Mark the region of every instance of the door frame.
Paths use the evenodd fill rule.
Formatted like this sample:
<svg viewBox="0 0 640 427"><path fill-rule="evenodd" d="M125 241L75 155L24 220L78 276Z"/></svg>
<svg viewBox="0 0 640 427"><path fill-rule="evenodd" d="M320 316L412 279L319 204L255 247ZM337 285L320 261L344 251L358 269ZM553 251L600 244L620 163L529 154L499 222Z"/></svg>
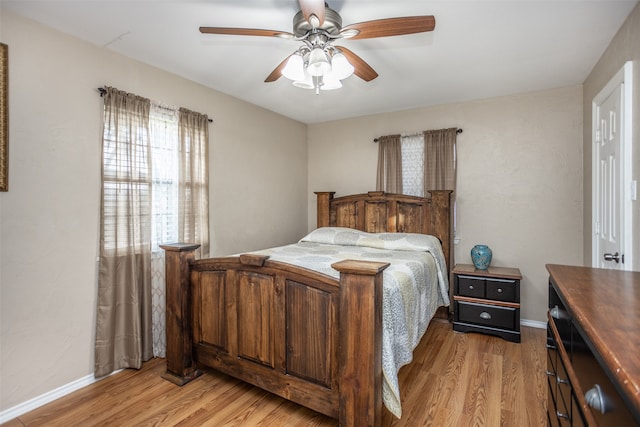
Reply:
<svg viewBox="0 0 640 427"><path fill-rule="evenodd" d="M596 133L598 126L597 108L620 84L624 83L623 91L622 112L623 123L621 139L621 178L621 197L622 205L621 210L623 218L623 232L620 237L621 241L621 252L624 256L624 263L620 268L624 270L633 270L632 241L632 197L636 197L632 192L632 136L632 117L633 84L632 80L633 72L633 61L627 61L623 66L594 98L592 102L592 219L591 227L592 231L592 259L591 263L594 267L598 265L599 257L599 244L596 237L597 193L597 184L599 176L597 161L597 152L595 148L597 142Z"/></svg>

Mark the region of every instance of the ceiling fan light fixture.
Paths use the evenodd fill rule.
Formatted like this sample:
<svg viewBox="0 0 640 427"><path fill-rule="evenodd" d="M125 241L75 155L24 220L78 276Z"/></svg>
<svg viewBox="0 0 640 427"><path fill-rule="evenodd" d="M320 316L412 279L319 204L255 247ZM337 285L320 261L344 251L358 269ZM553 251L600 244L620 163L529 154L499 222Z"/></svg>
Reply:
<svg viewBox="0 0 640 427"><path fill-rule="evenodd" d="M327 55L322 48L318 47L314 47L310 52L309 57L307 68L307 72L312 76L322 76L328 74L331 70L331 64Z"/></svg>
<svg viewBox="0 0 640 427"><path fill-rule="evenodd" d="M342 88L342 84L340 80L334 77L333 78L333 73L329 73L328 75L322 77L322 81L320 84L320 89L325 90L332 90Z"/></svg>
<svg viewBox="0 0 640 427"><path fill-rule="evenodd" d="M354 72L354 68L352 64L348 61L345 55L338 51L333 55L331 62L332 70L330 74L333 79L342 80L351 76Z"/></svg>
<svg viewBox="0 0 640 427"><path fill-rule="evenodd" d="M282 71L282 75L287 78L294 81L304 80L305 78L304 61L301 55L297 52L291 55Z"/></svg>
<svg viewBox="0 0 640 427"><path fill-rule="evenodd" d="M435 19L432 15L386 18L361 22L343 27L341 14L330 8L323 0L297 0L301 10L293 16L293 32L278 31L252 28L200 27L200 33L240 36L276 37L298 41L304 43L295 53L280 63L266 78L264 82L274 82L282 76L292 80L296 86L312 89L318 94L325 79L325 90L338 85L330 82L343 80L353 74L366 82L370 81L378 77L378 73L365 61L347 48L331 46L333 42L339 39L370 39L420 33L433 31L435 27Z"/></svg>
<svg viewBox="0 0 640 427"><path fill-rule="evenodd" d="M305 76L301 79L293 81L293 86L304 89L314 89L315 87L313 80L313 78L309 75L305 73Z"/></svg>

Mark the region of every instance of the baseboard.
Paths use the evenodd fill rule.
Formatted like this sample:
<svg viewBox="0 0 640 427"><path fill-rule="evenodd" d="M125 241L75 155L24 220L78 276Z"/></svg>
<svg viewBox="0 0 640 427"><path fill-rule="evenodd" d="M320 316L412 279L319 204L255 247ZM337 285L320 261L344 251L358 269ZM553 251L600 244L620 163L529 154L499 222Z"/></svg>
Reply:
<svg viewBox="0 0 640 427"><path fill-rule="evenodd" d="M538 321L526 319L521 319L521 323L520 321L521 326L525 326L542 329L546 329L547 327L547 323L545 322Z"/></svg>
<svg viewBox="0 0 640 427"><path fill-rule="evenodd" d="M93 374L91 374L86 376L38 396L1 412L0 413L0 424L2 424L40 407L77 390L92 384L106 377L96 379Z"/></svg>

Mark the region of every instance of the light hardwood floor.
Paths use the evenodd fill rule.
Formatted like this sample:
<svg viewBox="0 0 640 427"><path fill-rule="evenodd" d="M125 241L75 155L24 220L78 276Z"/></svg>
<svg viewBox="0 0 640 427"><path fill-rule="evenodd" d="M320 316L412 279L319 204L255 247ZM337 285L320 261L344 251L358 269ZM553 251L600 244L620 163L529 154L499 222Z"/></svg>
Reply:
<svg viewBox="0 0 640 427"><path fill-rule="evenodd" d="M385 410L383 426L496 426L517 427L546 425L545 330L522 327L522 344L511 343L496 337L472 333L454 333L449 322L434 320L414 354L414 361L400 370L403 413L402 419L398 420ZM37 426L324 426L337 426L336 421L221 374L209 372L181 388L160 378L164 368L164 359L155 359L146 363L140 371L125 370L6 423L2 427Z"/></svg>

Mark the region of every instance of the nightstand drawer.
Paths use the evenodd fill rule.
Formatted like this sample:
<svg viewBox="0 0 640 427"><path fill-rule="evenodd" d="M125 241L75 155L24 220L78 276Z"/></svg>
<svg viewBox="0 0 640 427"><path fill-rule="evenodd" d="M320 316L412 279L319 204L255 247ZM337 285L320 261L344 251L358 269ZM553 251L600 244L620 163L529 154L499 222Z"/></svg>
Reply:
<svg viewBox="0 0 640 427"><path fill-rule="evenodd" d="M459 301L457 304L458 316L460 322L465 322L513 330L517 330L516 315L516 308L508 307L496 306Z"/></svg>
<svg viewBox="0 0 640 427"><path fill-rule="evenodd" d="M485 279L476 277L459 275L457 276L458 284L458 295L463 296L480 298L484 298L485 294Z"/></svg>
<svg viewBox="0 0 640 427"><path fill-rule="evenodd" d="M516 293L516 280L488 278L485 283L486 289L486 299L511 302L519 302Z"/></svg>

